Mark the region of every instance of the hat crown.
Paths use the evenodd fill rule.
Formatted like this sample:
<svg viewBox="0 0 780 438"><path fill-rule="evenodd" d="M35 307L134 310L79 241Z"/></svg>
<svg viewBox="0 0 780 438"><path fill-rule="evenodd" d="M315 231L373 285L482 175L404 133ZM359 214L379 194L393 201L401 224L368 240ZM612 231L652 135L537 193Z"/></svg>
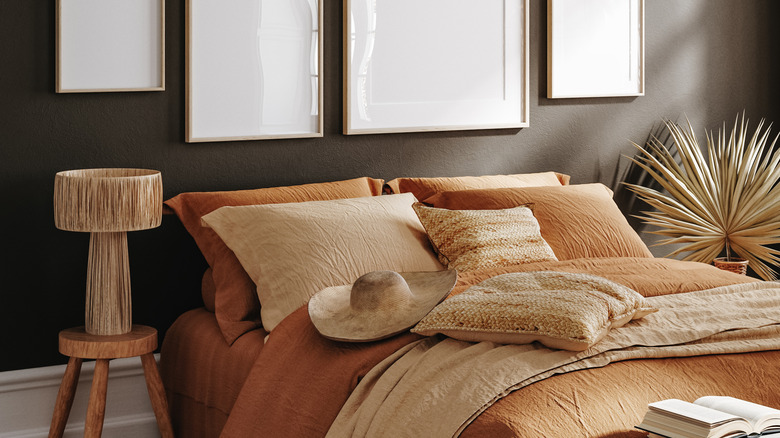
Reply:
<svg viewBox="0 0 780 438"><path fill-rule="evenodd" d="M363 275L356 280L352 287L350 295L350 307L356 310L366 311L367 310L388 309L397 308L412 300L412 293L405 279L398 273L394 271L374 271Z"/></svg>

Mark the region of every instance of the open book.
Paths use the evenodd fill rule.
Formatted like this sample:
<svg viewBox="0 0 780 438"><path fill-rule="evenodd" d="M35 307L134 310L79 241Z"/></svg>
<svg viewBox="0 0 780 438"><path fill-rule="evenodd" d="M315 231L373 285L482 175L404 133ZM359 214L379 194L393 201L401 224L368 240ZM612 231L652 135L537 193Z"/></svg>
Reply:
<svg viewBox="0 0 780 438"><path fill-rule="evenodd" d="M725 437L756 436L764 436L777 433L780 438L780 410L771 408L731 397L717 396L705 396L692 403L676 399L669 399L649 404L647 413L638 428L660 436L672 438Z"/></svg>

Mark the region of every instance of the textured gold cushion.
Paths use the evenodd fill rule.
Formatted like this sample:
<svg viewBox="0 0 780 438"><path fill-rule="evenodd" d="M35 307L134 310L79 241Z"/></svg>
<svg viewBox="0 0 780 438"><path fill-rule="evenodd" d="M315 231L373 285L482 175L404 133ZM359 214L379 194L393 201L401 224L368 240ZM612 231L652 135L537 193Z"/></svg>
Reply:
<svg viewBox="0 0 780 438"><path fill-rule="evenodd" d="M538 341L551 348L579 351L584 350L596 343L613 328L619 327L633 319L642 317L657 310L648 306L641 295L629 288L594 275L545 271L539 272L503 274L486 280L447 300L436 307L411 330L416 333L427 335L441 333L456 339L475 342L485 341L512 344L524 344Z"/></svg>
<svg viewBox="0 0 780 438"><path fill-rule="evenodd" d="M425 228L441 262L450 268L464 271L542 261L553 261L557 260L551 248L541 236L539 225L528 206L521 206L500 210L452 210L429 207L416 202L413 207Z"/></svg>

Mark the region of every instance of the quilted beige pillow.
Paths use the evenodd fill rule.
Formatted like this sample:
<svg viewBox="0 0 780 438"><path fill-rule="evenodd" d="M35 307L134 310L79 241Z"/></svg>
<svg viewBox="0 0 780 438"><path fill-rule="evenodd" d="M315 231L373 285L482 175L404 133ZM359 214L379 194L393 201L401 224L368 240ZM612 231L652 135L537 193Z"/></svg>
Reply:
<svg viewBox="0 0 780 438"><path fill-rule="evenodd" d="M434 271L443 269L431 248L424 231L412 208L415 198L409 194L322 201L229 207L222 207L202 217L205 226L211 227L234 253L255 284L260 303L263 327L270 332L282 319L307 302L313 294L324 288L352 283L363 274L376 270L411 271Z"/></svg>
<svg viewBox="0 0 780 438"><path fill-rule="evenodd" d="M443 334L456 339L474 342L485 341L508 344L525 344L537 341L551 348L579 351L587 349L600 340L613 328L619 327L634 319L640 318L657 310L648 306L644 298L636 292L624 286L594 275L546 271L540 272L502 274L484 281L441 303L415 326L411 331L424 335Z"/></svg>
<svg viewBox="0 0 780 438"><path fill-rule="evenodd" d="M416 202L413 207L428 234L428 236L439 256L440 261L451 269L463 271L525 263L557 260L555 254L541 235L539 225L530 208L526 205L500 210L452 210L430 207Z"/></svg>

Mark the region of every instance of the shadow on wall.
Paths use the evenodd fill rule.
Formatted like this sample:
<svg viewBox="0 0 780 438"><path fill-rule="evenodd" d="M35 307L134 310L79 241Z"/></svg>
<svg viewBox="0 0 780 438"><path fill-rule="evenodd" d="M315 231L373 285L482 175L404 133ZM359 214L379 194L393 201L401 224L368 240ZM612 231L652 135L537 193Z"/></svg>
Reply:
<svg viewBox="0 0 780 438"><path fill-rule="evenodd" d="M617 164L611 186L614 193L614 199L632 227L638 231L644 228L642 220L636 216L651 208L648 204L638 198L625 184L633 184L651 188L661 191L662 187L651 175L628 157L624 155ZM653 128L642 145L649 150L655 150L650 146L651 142L660 148L666 148L675 158L679 158L671 134L663 123L658 123ZM632 155L636 157L637 153Z"/></svg>
<svg viewBox="0 0 780 438"><path fill-rule="evenodd" d="M655 257L662 257L673 251L675 247L667 245L656 246L663 237L653 234L653 227L646 224L638 216L644 212L653 209L641 199L624 184L633 184L652 188L661 192L664 188L645 170L628 157L624 155L617 164L611 186L614 193L614 200L629 223L641 236ZM654 126L643 144L645 148L661 152L661 148L666 149L679 163L679 156L672 137L665 124L659 122ZM652 142L656 147L648 147ZM636 152L633 156L637 156Z"/></svg>

